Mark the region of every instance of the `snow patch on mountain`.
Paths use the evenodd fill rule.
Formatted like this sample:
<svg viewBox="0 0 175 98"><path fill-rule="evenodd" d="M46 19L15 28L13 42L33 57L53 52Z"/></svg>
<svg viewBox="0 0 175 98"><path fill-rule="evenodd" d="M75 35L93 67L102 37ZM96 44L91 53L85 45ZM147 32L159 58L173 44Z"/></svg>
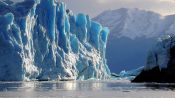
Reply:
<svg viewBox="0 0 175 98"><path fill-rule="evenodd" d="M109 10L105 11L93 19L93 20L97 21L103 25L109 27L111 31L111 32L109 36L107 47L107 54L108 64L110 67L112 71L116 71L120 72L122 70L129 70L143 66L146 64L146 59L148 51L155 43L157 38L164 35L171 34L175 34L175 15L163 16L157 13L149 11L137 9L137 8L130 9L124 8L120 8L122 9L113 10Z"/></svg>
<svg viewBox="0 0 175 98"><path fill-rule="evenodd" d="M116 32L111 34L114 36L119 37L128 37L132 39L144 36L149 38L152 37L156 37L159 35L173 33L175 33L174 28L175 22L171 20L175 19L175 15L167 16L162 16L159 14L154 12L142 10L136 9L138 8L129 9L125 8L121 8L121 9L105 11L93 19L95 20L110 28L111 32Z"/></svg>

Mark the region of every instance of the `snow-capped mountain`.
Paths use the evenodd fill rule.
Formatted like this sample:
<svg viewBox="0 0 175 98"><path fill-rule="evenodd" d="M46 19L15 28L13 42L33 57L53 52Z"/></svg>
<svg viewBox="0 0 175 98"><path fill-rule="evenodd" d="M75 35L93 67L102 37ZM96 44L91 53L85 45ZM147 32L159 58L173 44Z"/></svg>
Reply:
<svg viewBox="0 0 175 98"><path fill-rule="evenodd" d="M109 36L107 48L107 56L108 64L110 67L112 71L120 71L126 69L128 70L142 66L146 64L146 58L148 49L149 49L153 46L156 41L157 37L158 37L162 35L171 34L171 33L175 34L175 15L166 16L162 16L159 14L154 12L142 10L137 9L137 8L133 9L121 8L121 9L105 11L93 19L94 20L100 22L101 24L110 28L111 32Z"/></svg>
<svg viewBox="0 0 175 98"><path fill-rule="evenodd" d="M24 2L16 3L10 2L8 0L5 2L0 1L0 81L10 81L38 79L39 80L48 80L87 79L93 78L100 79L105 79L110 77L110 71L106 63L105 53L106 47L107 37L109 32L108 28L102 27L99 23L92 21L88 15L82 14L74 15L71 11L66 9L66 5L64 3L56 2L56 0L25 0Z"/></svg>

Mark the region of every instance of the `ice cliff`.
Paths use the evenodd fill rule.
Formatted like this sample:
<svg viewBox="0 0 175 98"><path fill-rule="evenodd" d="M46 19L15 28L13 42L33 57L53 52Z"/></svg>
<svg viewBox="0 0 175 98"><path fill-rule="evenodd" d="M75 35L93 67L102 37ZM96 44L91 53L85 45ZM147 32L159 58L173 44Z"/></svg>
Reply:
<svg viewBox="0 0 175 98"><path fill-rule="evenodd" d="M35 79L42 80L60 80L79 79L84 80L93 78L98 79L105 79L109 78L110 72L106 63L105 54L107 39L109 32L108 28L102 27L99 23L92 21L88 15L82 14L74 15L71 10L66 9L66 5L64 3L58 2L54 0L26 0L22 2L18 3L8 2L0 1L0 81L12 81L31 80Z"/></svg>
<svg viewBox="0 0 175 98"><path fill-rule="evenodd" d="M175 47L175 37L172 35L168 35L158 38L157 44L148 52L147 60L146 65L144 69L146 70L150 70L155 67L157 66L161 69L163 69L168 67L168 64L171 58L171 49Z"/></svg>
<svg viewBox="0 0 175 98"><path fill-rule="evenodd" d="M167 35L158 39L157 44L149 51L147 59L147 62L144 68L140 74L132 81L134 82L156 82L175 83L175 79L173 78L175 73L175 36L173 35Z"/></svg>

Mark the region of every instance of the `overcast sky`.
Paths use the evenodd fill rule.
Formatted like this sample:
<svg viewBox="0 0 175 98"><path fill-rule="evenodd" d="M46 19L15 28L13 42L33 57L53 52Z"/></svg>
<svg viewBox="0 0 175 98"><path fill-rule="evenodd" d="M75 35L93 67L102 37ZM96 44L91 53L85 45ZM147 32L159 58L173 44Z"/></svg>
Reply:
<svg viewBox="0 0 175 98"><path fill-rule="evenodd" d="M105 10L114 9L123 8L121 7L128 8L138 8L147 10L151 10L162 14L164 15L171 14L175 14L175 0L61 0L67 3L67 7L74 11L75 12L83 12L87 13L92 17L93 17Z"/></svg>
<svg viewBox="0 0 175 98"><path fill-rule="evenodd" d="M175 14L175 0L59 0L57 1L62 1L66 3L67 4L67 8L71 9L74 13L82 12L85 13L89 14L92 18L93 17L97 15L102 12L102 11L111 9L126 8L139 8L141 9L154 11L160 13L164 15L171 14ZM19 1L21 0L17 0L15 1ZM13 1L15 0L11 0Z"/></svg>

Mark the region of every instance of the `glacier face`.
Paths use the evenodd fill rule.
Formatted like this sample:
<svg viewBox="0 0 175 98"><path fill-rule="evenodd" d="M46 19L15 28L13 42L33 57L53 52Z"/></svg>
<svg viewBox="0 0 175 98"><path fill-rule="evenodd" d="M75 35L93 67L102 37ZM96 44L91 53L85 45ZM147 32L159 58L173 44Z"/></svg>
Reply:
<svg viewBox="0 0 175 98"><path fill-rule="evenodd" d="M163 16L157 13L149 11L141 10L136 8L132 9L122 8L121 9L113 10L109 10L105 11L93 19L94 20L99 22L103 25L109 27L111 32L109 36L108 41L106 53L106 57L108 60L108 64L111 70L111 71L116 72L116 71L120 72L122 70L132 70L145 65L146 61L147 54L150 48L156 44L156 41L157 37L168 34L175 34L175 15Z"/></svg>
<svg viewBox="0 0 175 98"><path fill-rule="evenodd" d="M158 37L157 43L151 50L150 48L149 54L148 52L146 67L145 65L144 70L150 70L158 66L161 69L165 69L169 67L170 65L174 65L170 63L172 62L172 63L174 62L174 58L171 57L174 57L174 53L173 55L174 50L172 50L175 46L175 37L172 35L165 35L167 36L163 36L159 38Z"/></svg>
<svg viewBox="0 0 175 98"><path fill-rule="evenodd" d="M66 5L64 3L58 2L54 0L26 0L19 3L12 3L4 2L0 1L0 65L0 80L7 81L36 80L34 79L43 80L81 79L84 80L92 78L101 79L106 79L110 77L110 71L106 63L105 54L107 39L109 33L109 29L101 26L99 23L92 21L88 15L82 14L74 15L71 10L66 9Z"/></svg>
<svg viewBox="0 0 175 98"><path fill-rule="evenodd" d="M173 78L175 73L175 40L175 36L173 35L165 35L167 36L160 37L157 42L157 43L154 48L151 49L148 55L147 59L147 63L144 67L144 70L140 71L142 72L136 76L132 81L133 82L149 82L168 83L175 83L175 79Z"/></svg>

